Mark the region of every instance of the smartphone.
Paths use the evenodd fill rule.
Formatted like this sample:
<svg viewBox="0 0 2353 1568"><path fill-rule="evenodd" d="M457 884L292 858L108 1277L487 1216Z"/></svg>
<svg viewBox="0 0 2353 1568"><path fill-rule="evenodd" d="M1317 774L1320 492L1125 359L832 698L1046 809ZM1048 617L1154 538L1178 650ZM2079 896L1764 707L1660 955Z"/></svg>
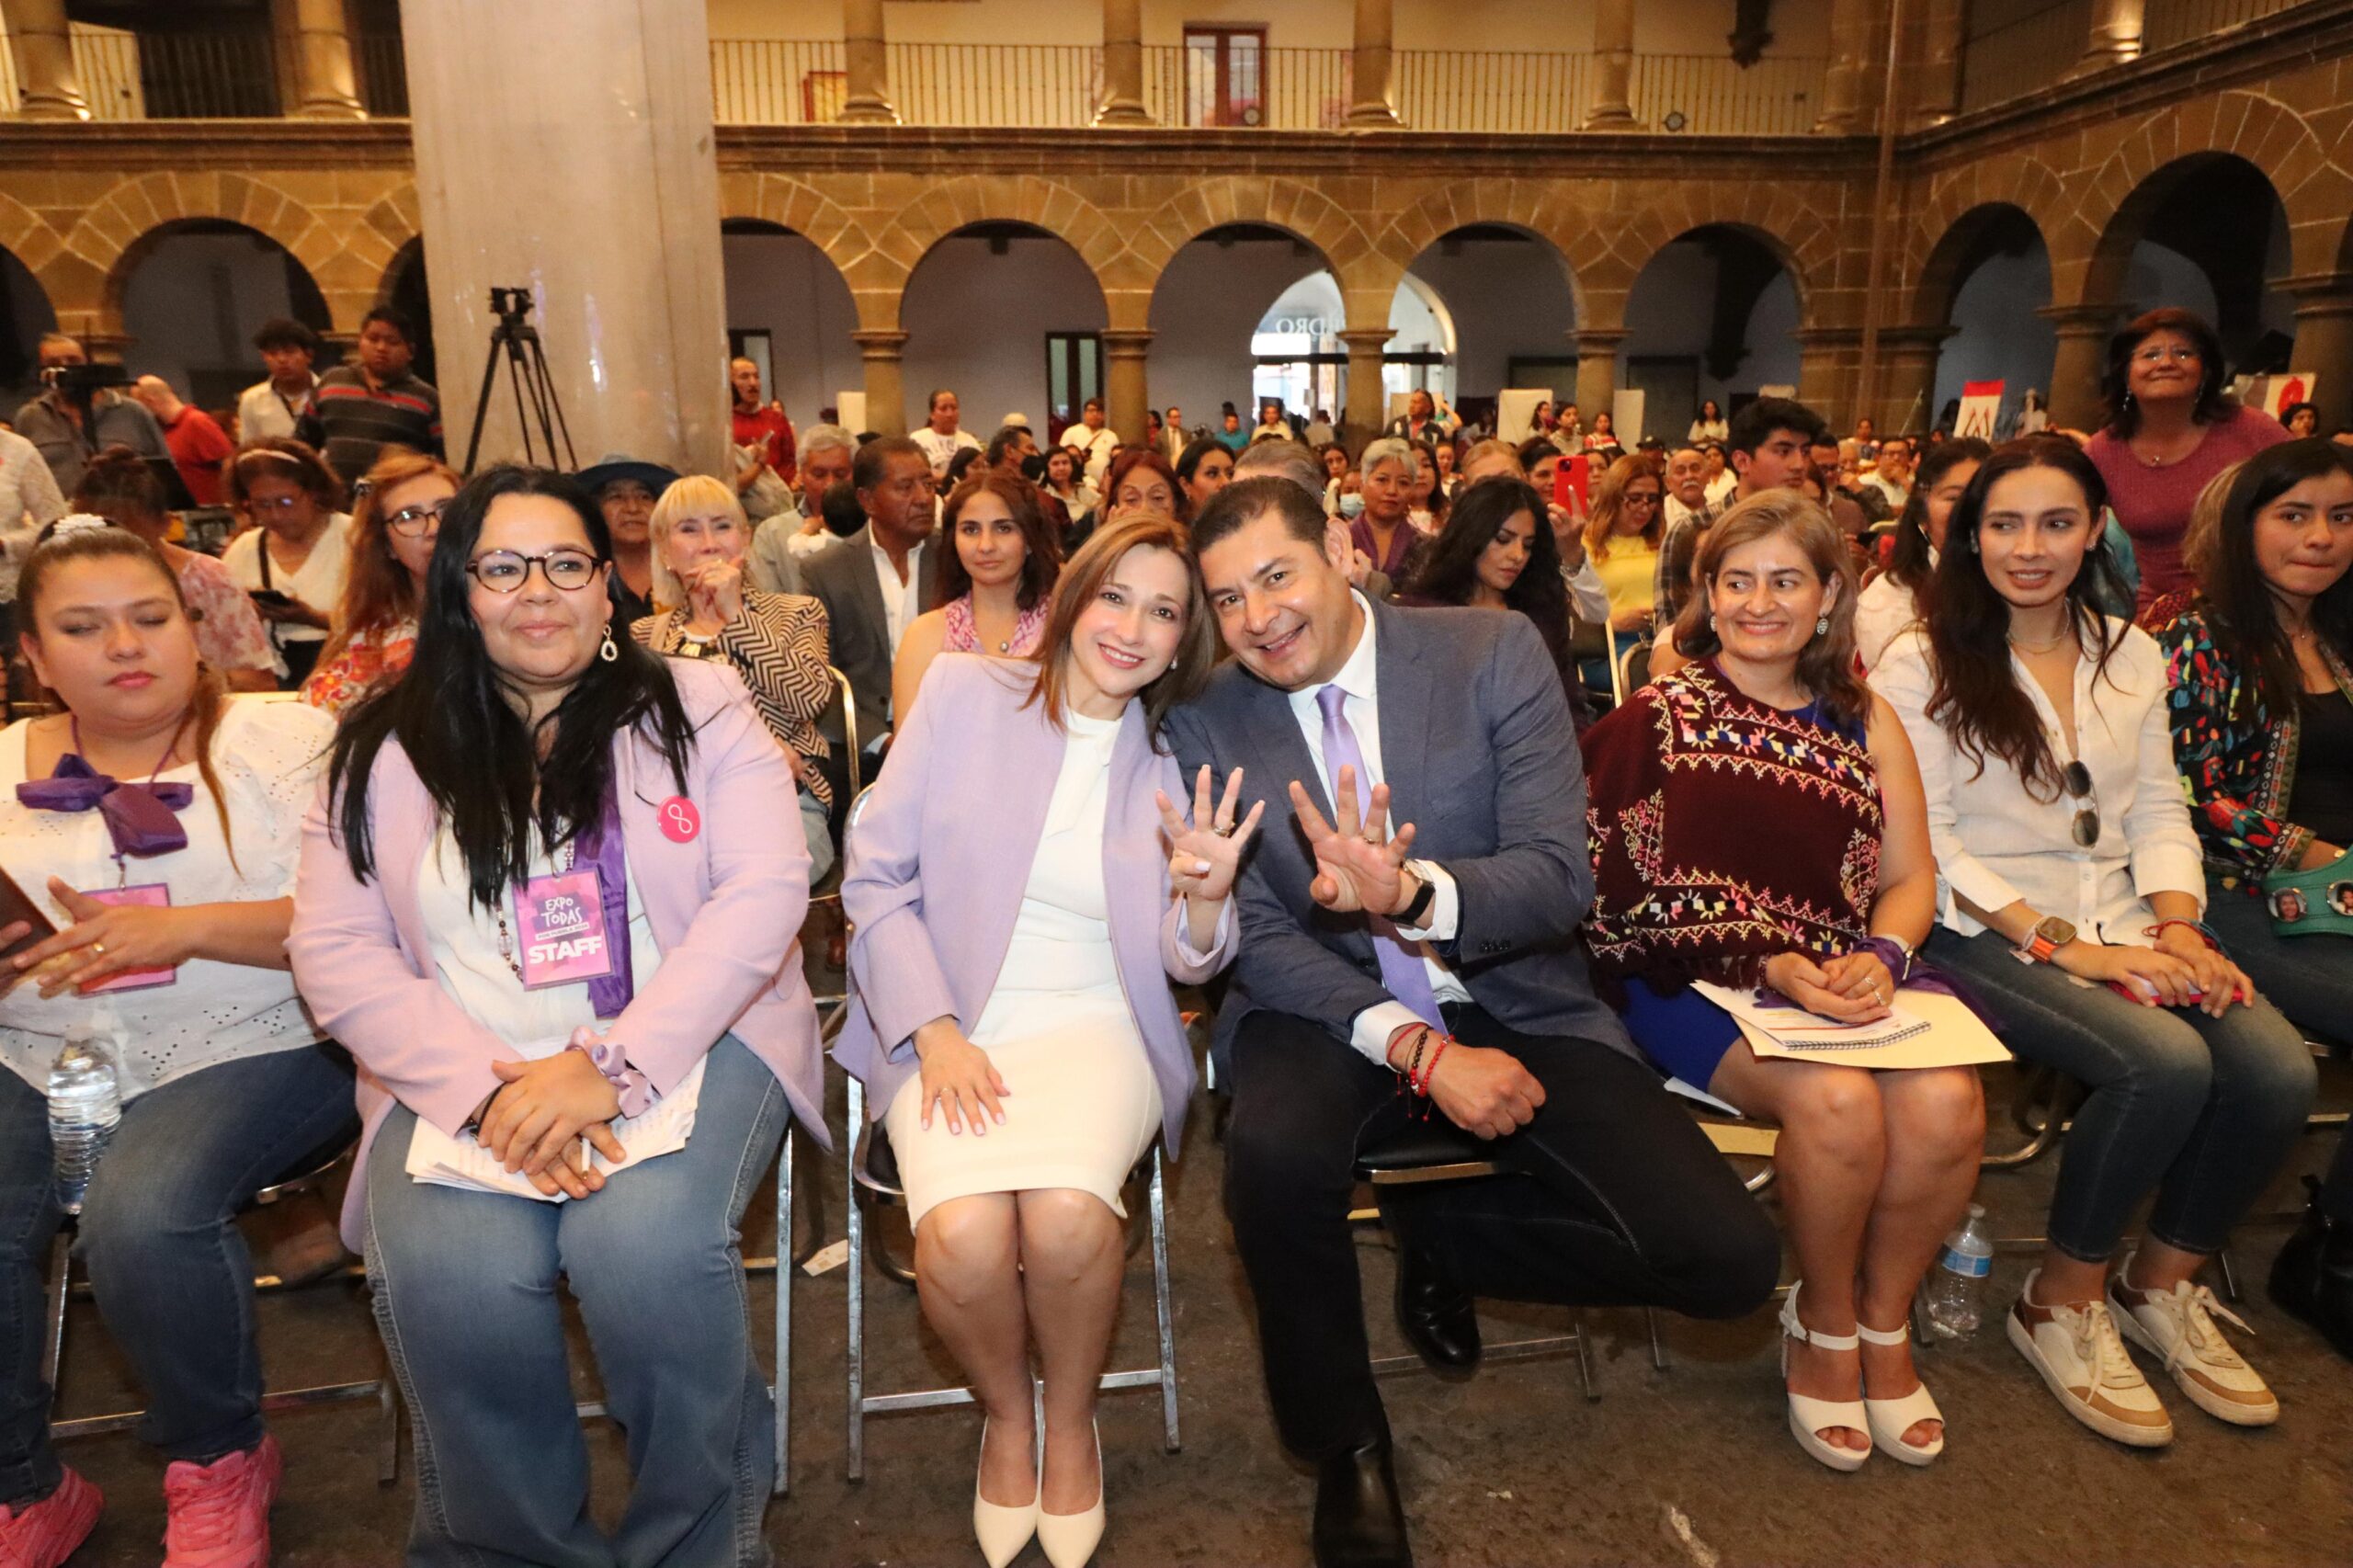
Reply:
<svg viewBox="0 0 2353 1568"><path fill-rule="evenodd" d="M273 588L247 590L247 597L255 602L278 608L291 608L300 602L283 592Z"/></svg>
<svg viewBox="0 0 2353 1568"><path fill-rule="evenodd" d="M0 869L0 928L22 921L32 926L30 932L20 939L0 948L0 960L11 957L36 943L56 934L57 928L47 914L4 869Z"/></svg>
<svg viewBox="0 0 2353 1568"><path fill-rule="evenodd" d="M2135 1004L2157 1000L2154 987L2137 978L2131 982L2114 981L2107 983L2109 988ZM2179 1006L2195 1006L2202 1004L2205 994L2201 989L2193 988L2187 1001Z"/></svg>
<svg viewBox="0 0 2353 1568"><path fill-rule="evenodd" d="M1576 514L1582 514L1589 498L1590 463L1586 455L1579 454L1564 458L1556 465L1552 499L1555 504Z"/></svg>

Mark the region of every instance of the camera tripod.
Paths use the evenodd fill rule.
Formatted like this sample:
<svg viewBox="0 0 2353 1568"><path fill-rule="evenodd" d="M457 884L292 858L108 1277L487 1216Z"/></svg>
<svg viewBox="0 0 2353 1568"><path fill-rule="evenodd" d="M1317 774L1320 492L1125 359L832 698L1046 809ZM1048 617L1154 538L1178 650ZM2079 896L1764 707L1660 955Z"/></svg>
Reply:
<svg viewBox="0 0 2353 1568"><path fill-rule="evenodd" d="M504 350L522 445L523 461L573 472L578 465L538 331L527 321L533 304L528 288L492 288L491 307L498 321L492 333L462 470L469 476L474 471L492 392ZM539 445L533 444L536 423Z"/></svg>

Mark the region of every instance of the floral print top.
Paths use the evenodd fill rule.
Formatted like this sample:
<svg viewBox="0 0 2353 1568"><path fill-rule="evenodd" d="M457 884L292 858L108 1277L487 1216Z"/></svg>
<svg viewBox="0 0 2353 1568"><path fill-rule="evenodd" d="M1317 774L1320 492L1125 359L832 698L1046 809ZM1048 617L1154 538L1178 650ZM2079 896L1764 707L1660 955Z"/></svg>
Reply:
<svg viewBox="0 0 2353 1568"><path fill-rule="evenodd" d="M405 671L414 654L417 628L414 619L403 619L385 627L358 631L337 655L321 660L301 687L300 696L306 702L336 716L386 678Z"/></svg>

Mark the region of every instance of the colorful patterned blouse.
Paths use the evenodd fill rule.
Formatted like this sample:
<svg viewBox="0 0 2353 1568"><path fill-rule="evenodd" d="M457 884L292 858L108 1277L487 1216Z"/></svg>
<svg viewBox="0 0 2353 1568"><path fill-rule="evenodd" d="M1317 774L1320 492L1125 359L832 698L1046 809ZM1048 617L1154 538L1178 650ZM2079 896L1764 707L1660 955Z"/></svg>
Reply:
<svg viewBox="0 0 2353 1568"><path fill-rule="evenodd" d="M2222 885L2258 894L2260 877L2275 868L2297 866L2313 840L2313 832L2281 816L2292 796L2302 723L2298 711L2272 715L2256 694L2255 671L2235 667L2216 644L2206 609L2192 602L2169 618L2154 632L2167 659L2167 702L2175 755L2190 800L2192 819L2207 861ZM2353 669L2325 647L2321 651L2340 692L2353 701Z"/></svg>
<svg viewBox="0 0 2353 1568"><path fill-rule="evenodd" d="M199 655L207 665L220 671L257 670L275 671L276 660L264 625L247 596L217 558L189 551L178 551L172 562L190 614Z"/></svg>
<svg viewBox="0 0 2353 1568"><path fill-rule="evenodd" d="M417 628L415 620L404 619L385 628L356 632L338 655L320 661L299 690L302 700L336 716L385 678L404 673L413 658Z"/></svg>
<svg viewBox="0 0 2353 1568"><path fill-rule="evenodd" d="M985 651L980 647L972 598L969 593L942 606L945 622L942 652L1022 655L1033 653L1043 631L1050 602L1042 597L1029 610L1019 611L1009 647Z"/></svg>
<svg viewBox="0 0 2353 1568"><path fill-rule="evenodd" d="M1860 723L1840 726L1814 705L1789 713L1755 702L1739 692L1709 659L1663 676L1596 724L1585 736L1589 844L1596 872L1596 897L1584 929L1598 979L1615 983L1635 973L1668 983L1701 980L1736 985L1760 983L1764 960L1787 950L1841 955L1865 940L1879 885L1883 824L1879 783Z"/></svg>

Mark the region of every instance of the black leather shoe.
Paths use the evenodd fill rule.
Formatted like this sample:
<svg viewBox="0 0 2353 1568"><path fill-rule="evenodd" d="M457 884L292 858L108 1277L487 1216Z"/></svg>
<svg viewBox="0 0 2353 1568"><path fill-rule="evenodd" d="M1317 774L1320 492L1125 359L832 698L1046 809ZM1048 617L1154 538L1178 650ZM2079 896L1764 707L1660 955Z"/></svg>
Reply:
<svg viewBox="0 0 2353 1568"><path fill-rule="evenodd" d="M2330 1219L2318 1205L2318 1184L2308 1177L2305 1182L2314 1196L2303 1221L2276 1258L2268 1279L2269 1293L2277 1305L2321 1333L2341 1355L2353 1359L2353 1224Z"/></svg>
<svg viewBox="0 0 2353 1568"><path fill-rule="evenodd" d="M1394 1308L1401 1330L1417 1353L1432 1367L1442 1369L1466 1369L1477 1366L1482 1357L1482 1343L1473 1298L1461 1289L1434 1258L1415 1248L1400 1248Z"/></svg>
<svg viewBox="0 0 2353 1568"><path fill-rule="evenodd" d="M1317 1568L1412 1568L1413 1560L1393 1471L1391 1442L1385 1434L1363 1445L1329 1455L1320 1461L1313 1535L1313 1561Z"/></svg>

